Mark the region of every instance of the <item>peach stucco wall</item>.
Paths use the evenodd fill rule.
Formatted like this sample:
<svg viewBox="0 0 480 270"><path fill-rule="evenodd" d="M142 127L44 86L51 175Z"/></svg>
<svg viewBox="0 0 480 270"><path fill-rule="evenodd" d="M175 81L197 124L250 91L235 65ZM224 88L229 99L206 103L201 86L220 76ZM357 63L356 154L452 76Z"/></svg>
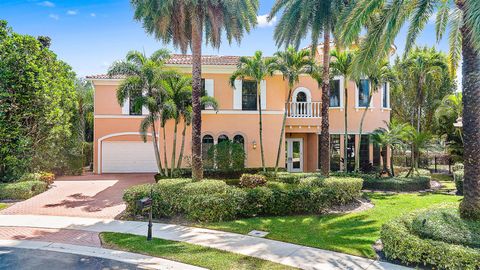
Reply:
<svg viewBox="0 0 480 270"><path fill-rule="evenodd" d="M259 130L258 126L258 112L247 112L233 109L233 90L228 81L230 74L204 73L204 79L214 79L214 94L220 106L219 112L207 111L202 112L202 134L211 134L216 140L222 133L232 139L234 135L240 134L244 136L248 167L261 167ZM94 80L95 90L94 153L94 167L96 173L101 159L99 140L113 134L129 133L130 135L114 136L105 140L142 140L138 134L142 116L121 115L121 109L116 98L116 90L120 81L116 80ZM271 167L275 165L276 155L284 108L285 99L288 93L288 88L281 75L276 75L267 79L267 107L263 116L264 147L266 166ZM298 119L288 118L285 132L292 136L299 136L304 138L304 167L306 171L313 171L317 169L318 134L321 122L321 118L305 119ZM381 109L381 90L373 96L373 108L368 111L364 126L364 133L368 133L379 127L384 127L384 121L388 121L390 117L390 111ZM355 109L355 82L348 82L349 95L348 110L349 133L358 133L359 122L364 109ZM344 109L332 108L330 112L330 132L336 134L344 133ZM305 86L311 93L312 101L321 101L321 94L316 81L304 75L294 89ZM170 164L173 136L173 121L169 121L166 126L167 140L167 156ZM191 156L191 130L189 126L186 133L185 155ZM178 126L177 149L177 158L180 149L182 125ZM280 166L284 166L285 158L284 147L282 147ZM160 135L160 146L163 150L163 139ZM257 142L257 148L253 149L253 141Z"/></svg>

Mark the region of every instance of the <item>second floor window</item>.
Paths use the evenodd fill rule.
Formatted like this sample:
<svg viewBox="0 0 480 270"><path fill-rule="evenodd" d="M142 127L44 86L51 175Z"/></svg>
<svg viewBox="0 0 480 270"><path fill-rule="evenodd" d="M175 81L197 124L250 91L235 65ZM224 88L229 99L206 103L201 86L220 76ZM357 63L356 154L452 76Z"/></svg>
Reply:
<svg viewBox="0 0 480 270"><path fill-rule="evenodd" d="M358 85L358 107L367 107L368 103L369 96L370 92L370 83L368 79L361 79Z"/></svg>
<svg viewBox="0 0 480 270"><path fill-rule="evenodd" d="M242 110L251 111L249 110L253 111L257 110L257 83L253 81L243 81L242 84Z"/></svg>
<svg viewBox="0 0 480 270"><path fill-rule="evenodd" d="M135 103L136 96L132 95L128 100L129 100L129 115L142 115L142 109L140 106L136 106L139 108L136 108Z"/></svg>
<svg viewBox="0 0 480 270"><path fill-rule="evenodd" d="M330 86L331 84L330 91L330 107L340 107L341 102L340 101L340 80L332 80Z"/></svg>
<svg viewBox="0 0 480 270"><path fill-rule="evenodd" d="M389 97L389 93L388 84L389 83L385 82L382 87L382 107L385 108L389 108L390 106Z"/></svg>

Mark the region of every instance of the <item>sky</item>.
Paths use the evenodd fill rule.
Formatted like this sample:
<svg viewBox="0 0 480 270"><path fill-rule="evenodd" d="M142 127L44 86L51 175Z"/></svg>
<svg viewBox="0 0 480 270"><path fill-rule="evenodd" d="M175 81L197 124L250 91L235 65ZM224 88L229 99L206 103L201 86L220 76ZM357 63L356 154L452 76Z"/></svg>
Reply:
<svg viewBox="0 0 480 270"><path fill-rule="evenodd" d="M79 77L97 74L104 74L114 61L123 59L129 50L135 50L144 51L147 55L161 48L168 48L171 52L180 53L169 44L163 44L144 32L141 24L133 19L133 10L128 0L52 0L48 1L38 0L0 0L0 19L5 19L15 32L37 36L49 36L52 40L51 49L57 54L59 58L71 65ZM265 55L271 55L278 50L273 39L275 20L269 23L265 20L275 0L260 0L258 27L246 35L240 44L234 43L230 45L225 41L219 50L206 47L202 50L204 54L228 55L252 55L257 50L262 50ZM434 46L443 51L448 52L448 41L446 37L437 45L435 35L433 18L418 39L417 44L423 46ZM404 27L395 42L398 48L397 54L402 54L405 44L406 30ZM308 46L308 38L301 45Z"/></svg>

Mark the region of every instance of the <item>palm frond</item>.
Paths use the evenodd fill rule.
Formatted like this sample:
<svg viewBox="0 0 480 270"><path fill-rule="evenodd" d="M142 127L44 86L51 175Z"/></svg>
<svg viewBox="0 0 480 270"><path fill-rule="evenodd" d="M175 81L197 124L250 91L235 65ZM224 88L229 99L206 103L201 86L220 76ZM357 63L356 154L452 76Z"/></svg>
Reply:
<svg viewBox="0 0 480 270"><path fill-rule="evenodd" d="M461 56L462 48L462 37L461 28L463 24L463 12L459 8L455 7L450 15L451 19L450 18L449 32L450 30L449 39L449 49L450 69L450 73L452 77L456 75L456 70L459 64Z"/></svg>

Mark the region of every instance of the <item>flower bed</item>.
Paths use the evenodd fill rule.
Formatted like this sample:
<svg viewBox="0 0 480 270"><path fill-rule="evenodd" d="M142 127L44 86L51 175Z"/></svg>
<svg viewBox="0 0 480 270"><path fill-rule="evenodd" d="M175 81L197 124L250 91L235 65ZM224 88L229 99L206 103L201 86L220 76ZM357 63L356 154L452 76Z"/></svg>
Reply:
<svg viewBox="0 0 480 270"><path fill-rule="evenodd" d="M476 238L463 235L466 231L465 226L470 228L470 234L472 225L460 219L456 210L448 209L443 210L439 209L427 210L412 213L391 221L382 226L381 237L384 247L383 251L388 259L399 260L407 264L412 264L429 265L441 269L480 269L480 250L460 243L469 243L475 245ZM453 240L456 235L462 238ZM456 224L447 224L452 221L457 222ZM454 226L464 227L459 229Z"/></svg>
<svg viewBox="0 0 480 270"><path fill-rule="evenodd" d="M332 205L340 205L348 203L361 195L362 180L357 178L307 178L298 184L289 184L277 182L268 182L266 186L251 188L242 188L230 186L223 181L213 180L204 180L200 182L193 182L189 179L174 179L162 180L158 183L135 186L128 189L123 196L127 206L127 213L131 215L143 214L136 207L136 201L149 195L153 188L153 213L155 217L172 217L178 215L185 215L189 220L207 222L231 220L242 217L251 217L261 215L284 215L314 213L322 213Z"/></svg>

